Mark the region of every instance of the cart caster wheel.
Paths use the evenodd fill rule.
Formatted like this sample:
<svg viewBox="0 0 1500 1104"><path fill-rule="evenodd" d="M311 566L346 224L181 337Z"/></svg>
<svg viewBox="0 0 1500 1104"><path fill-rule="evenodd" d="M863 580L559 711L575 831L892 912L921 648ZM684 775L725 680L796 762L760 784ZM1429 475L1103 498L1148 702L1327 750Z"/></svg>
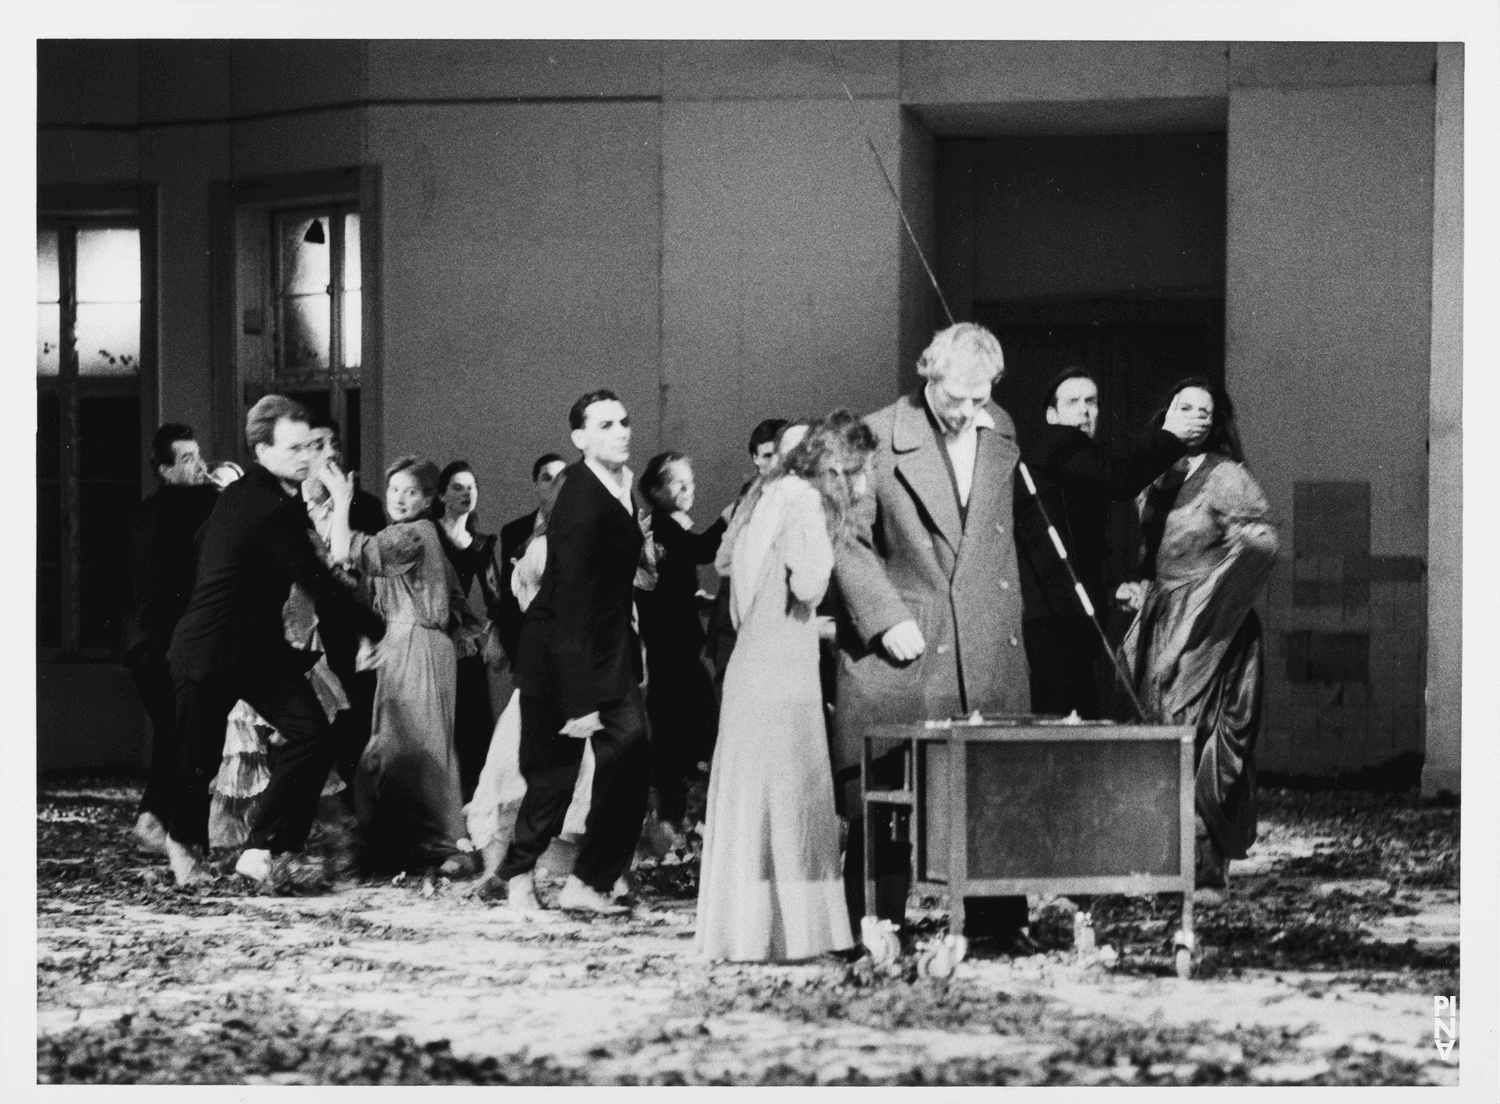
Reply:
<svg viewBox="0 0 1500 1104"><path fill-rule="evenodd" d="M1184 947L1178 947L1175 954L1175 970L1178 977L1186 980L1192 977L1194 968L1191 949Z"/></svg>

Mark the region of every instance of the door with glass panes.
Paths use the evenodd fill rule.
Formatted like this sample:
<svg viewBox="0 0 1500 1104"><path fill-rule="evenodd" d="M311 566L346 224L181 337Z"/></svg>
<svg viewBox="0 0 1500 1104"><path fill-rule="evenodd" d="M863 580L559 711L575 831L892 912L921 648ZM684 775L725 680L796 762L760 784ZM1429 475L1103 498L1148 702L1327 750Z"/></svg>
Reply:
<svg viewBox="0 0 1500 1104"><path fill-rule="evenodd" d="M129 562L121 553L129 519L142 497L142 263L139 221L125 217L59 215L39 217L37 233L37 501L36 626L39 660L109 659L118 654L120 624L130 596Z"/></svg>

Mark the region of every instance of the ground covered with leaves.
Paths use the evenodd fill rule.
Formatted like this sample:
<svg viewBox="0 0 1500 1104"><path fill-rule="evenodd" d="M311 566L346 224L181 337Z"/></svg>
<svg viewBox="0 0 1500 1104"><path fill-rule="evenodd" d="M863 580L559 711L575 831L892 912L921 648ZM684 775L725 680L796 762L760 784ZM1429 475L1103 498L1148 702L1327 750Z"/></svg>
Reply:
<svg viewBox="0 0 1500 1104"><path fill-rule="evenodd" d="M976 940L951 977L925 976L916 953L879 968L867 957L787 966L705 965L690 954L697 867L691 848L654 855L634 871L641 899L631 918L587 923L556 912L532 921L458 883L423 876L342 879L332 893L267 897L229 875L195 892L176 891L164 863L135 851L128 836L139 792L129 783L78 779L42 786L38 804L38 1081L46 1083L551 1084L1456 1084L1459 1050L1445 1063L1432 1046L1432 995L1458 992L1458 808L1405 795L1271 791L1264 794L1261 838L1248 861L1234 864L1226 898L1196 909L1201 954L1195 980L1176 979L1170 958L1181 907L1175 897L1101 898L1088 904L1097 941L1116 952L1111 965L1074 953L1071 901L1033 901L1032 953L1010 955ZM944 901L914 901L903 941L909 952L946 932Z"/></svg>

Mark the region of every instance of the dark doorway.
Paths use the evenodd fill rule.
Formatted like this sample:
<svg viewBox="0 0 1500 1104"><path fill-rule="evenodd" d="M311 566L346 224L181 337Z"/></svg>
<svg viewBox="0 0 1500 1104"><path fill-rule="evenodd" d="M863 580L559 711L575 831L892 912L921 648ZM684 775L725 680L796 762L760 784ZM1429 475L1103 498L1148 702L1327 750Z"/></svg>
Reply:
<svg viewBox="0 0 1500 1104"><path fill-rule="evenodd" d="M997 334L1005 355L1005 372L994 397L1012 415L1024 455L1044 424L1049 382L1064 368L1083 367L1100 386L1100 444L1117 449L1141 434L1173 383L1192 374L1223 380L1227 146L1223 134L947 138L937 141L936 203L939 276L959 317L979 322ZM1133 503L1117 503L1109 518L1110 584L1136 576L1140 535ZM1128 625L1127 616L1107 610L1109 635L1118 642ZM1101 667L1101 685L1113 685L1111 673Z"/></svg>

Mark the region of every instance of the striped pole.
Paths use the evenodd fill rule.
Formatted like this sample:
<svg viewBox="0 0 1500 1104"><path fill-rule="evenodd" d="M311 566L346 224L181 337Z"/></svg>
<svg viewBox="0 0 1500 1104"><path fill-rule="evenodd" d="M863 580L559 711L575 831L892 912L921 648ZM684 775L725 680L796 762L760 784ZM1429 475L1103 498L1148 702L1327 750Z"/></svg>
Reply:
<svg viewBox="0 0 1500 1104"><path fill-rule="evenodd" d="M1146 723L1145 713L1135 692L1128 673L1118 652L1111 646L1090 599L1072 564L1066 548L1048 514L1025 462L1018 461L1018 468L1028 491L1040 512L1055 550L1071 578L1075 592L1083 608L1099 635L1105 650L1110 656L1116 673L1131 701L1137 717L1142 723Z"/></svg>

